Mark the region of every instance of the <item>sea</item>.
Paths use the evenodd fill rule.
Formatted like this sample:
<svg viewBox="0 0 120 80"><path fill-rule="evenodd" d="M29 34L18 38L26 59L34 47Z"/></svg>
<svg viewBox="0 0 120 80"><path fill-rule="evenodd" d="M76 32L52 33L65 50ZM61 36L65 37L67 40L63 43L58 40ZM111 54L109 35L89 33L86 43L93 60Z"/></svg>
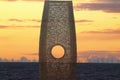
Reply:
<svg viewBox="0 0 120 80"><path fill-rule="evenodd" d="M77 79L75 80L120 80L120 64L114 63L115 64L111 63L77 63L77 71L76 75L77 73ZM27 63L23 62L16 62L12 63L6 62L3 63L2 61L0 64L0 80L39 80L39 64L36 62L28 62L30 63L26 62Z"/></svg>

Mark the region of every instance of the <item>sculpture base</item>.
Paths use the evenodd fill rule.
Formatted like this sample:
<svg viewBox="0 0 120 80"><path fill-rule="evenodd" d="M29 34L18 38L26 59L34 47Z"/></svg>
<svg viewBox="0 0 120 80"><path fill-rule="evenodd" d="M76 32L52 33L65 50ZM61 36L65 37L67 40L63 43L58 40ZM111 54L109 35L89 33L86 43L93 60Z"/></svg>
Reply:
<svg viewBox="0 0 120 80"><path fill-rule="evenodd" d="M43 67L41 67L40 76L40 80L76 80L76 76L75 65L77 64L63 63L43 63L39 64Z"/></svg>

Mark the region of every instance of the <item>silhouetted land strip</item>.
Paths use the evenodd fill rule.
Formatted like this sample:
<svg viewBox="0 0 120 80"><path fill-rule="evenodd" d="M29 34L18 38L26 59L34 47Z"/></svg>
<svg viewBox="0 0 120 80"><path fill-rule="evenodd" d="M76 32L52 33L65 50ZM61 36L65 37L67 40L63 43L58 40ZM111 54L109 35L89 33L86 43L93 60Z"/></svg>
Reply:
<svg viewBox="0 0 120 80"><path fill-rule="evenodd" d="M77 80L120 80L120 64L119 64L115 63L117 64L103 63L104 64L100 63L102 64L92 63L78 63L77 66ZM13 62L15 63L10 63L4 62L6 63L0 63L0 80L39 80L39 69L38 71L39 67L39 64L37 62L27 63L25 63L21 62L23 63L18 62L20 63Z"/></svg>

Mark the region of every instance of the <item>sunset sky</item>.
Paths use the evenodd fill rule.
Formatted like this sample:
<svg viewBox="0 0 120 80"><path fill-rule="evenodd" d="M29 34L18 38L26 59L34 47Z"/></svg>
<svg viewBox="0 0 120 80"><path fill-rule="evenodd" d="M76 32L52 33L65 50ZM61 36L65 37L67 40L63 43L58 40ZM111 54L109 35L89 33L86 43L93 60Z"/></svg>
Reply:
<svg viewBox="0 0 120 80"><path fill-rule="evenodd" d="M92 53L96 52L95 56L96 55L100 56L100 52L104 58L107 52L107 55L112 54L112 56L117 56L120 60L120 0L73 0L75 21L77 40L77 46L78 60L85 61L86 61L86 57L81 56L87 52ZM43 11L44 1L42 0L0 0L0 58L14 59L17 60L21 57L24 56L31 60L34 59L38 60L38 54L40 30L42 15ZM90 54L93 55L95 55L94 54Z"/></svg>

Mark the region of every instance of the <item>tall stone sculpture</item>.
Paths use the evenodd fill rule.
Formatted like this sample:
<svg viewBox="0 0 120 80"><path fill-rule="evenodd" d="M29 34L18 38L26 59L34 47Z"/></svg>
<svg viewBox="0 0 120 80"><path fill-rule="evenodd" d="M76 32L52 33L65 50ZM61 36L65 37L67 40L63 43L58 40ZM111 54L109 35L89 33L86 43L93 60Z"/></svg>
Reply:
<svg viewBox="0 0 120 80"><path fill-rule="evenodd" d="M40 59L40 80L76 80L76 43L75 26L73 13L73 9L72 2L71 0L46 0L45 2L43 15L41 27L40 47L39 51ZM61 48L59 49L56 51L57 48Z"/></svg>

